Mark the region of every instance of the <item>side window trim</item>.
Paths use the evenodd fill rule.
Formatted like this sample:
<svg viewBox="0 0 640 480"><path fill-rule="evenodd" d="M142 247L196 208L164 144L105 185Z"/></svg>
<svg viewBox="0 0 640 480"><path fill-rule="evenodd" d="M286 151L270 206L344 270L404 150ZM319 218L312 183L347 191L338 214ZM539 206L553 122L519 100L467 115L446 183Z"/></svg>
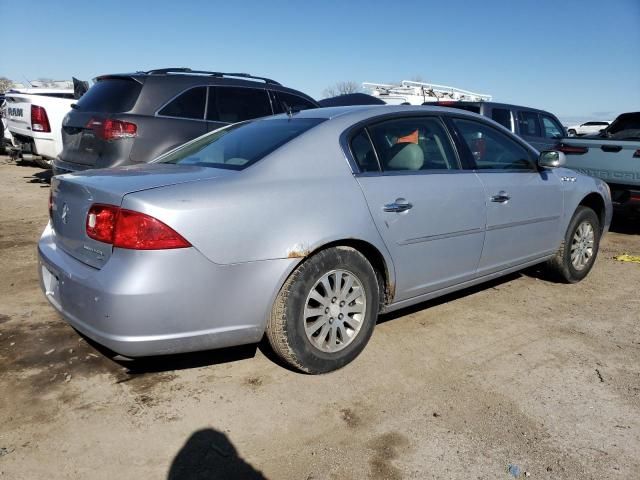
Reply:
<svg viewBox="0 0 640 480"><path fill-rule="evenodd" d="M353 173L357 176L381 176L404 175L424 175L449 173L447 174L469 173L474 170L466 168L456 142L453 137L452 133L445 115L416 113L412 114L400 114L395 113L389 115L367 120L354 126L346 132L347 147L348 153L348 161L352 168ZM370 135L369 128L375 125L389 121L406 119L409 118L423 118L434 119L439 122L453 151L456 169L429 169L412 171L396 170L384 170L382 166L378 150ZM352 140L362 131L365 131L368 139L372 147L378 166L378 171L362 172L351 147Z"/></svg>
<svg viewBox="0 0 640 480"><path fill-rule="evenodd" d="M207 108L206 107L208 100L208 93L209 87L205 85L194 85L196 86L191 86L180 92L171 98L162 105L155 111L154 115L155 117L164 118L185 120L196 121L206 121ZM191 90L205 87L205 106L203 116L203 118L194 118L163 115L159 113L162 110L172 102L185 93Z"/></svg>
<svg viewBox="0 0 640 480"><path fill-rule="evenodd" d="M531 167L530 169L480 169L477 164L470 149L464 140L462 140L462 136L458 129L452 121L451 123L452 127L455 131L457 136L460 138L462 151L466 160L473 165L473 172L478 173L530 173L539 171L537 164L532 154L530 147L513 133L514 138L512 138L500 131L488 123L477 119L458 115L449 115L450 119L458 119L477 123L487 127L520 146L526 151L528 155L527 159Z"/></svg>

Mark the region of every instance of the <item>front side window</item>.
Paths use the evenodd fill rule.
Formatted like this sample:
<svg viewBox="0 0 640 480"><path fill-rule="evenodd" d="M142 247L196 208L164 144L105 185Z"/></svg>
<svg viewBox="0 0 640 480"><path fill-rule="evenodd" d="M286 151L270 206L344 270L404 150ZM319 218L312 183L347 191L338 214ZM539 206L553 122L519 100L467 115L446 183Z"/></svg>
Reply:
<svg viewBox="0 0 640 480"><path fill-rule="evenodd" d="M544 130L544 136L547 138L560 138L564 137L563 128L554 120L551 117L544 115L541 116Z"/></svg>
<svg viewBox="0 0 640 480"><path fill-rule="evenodd" d="M520 134L530 136L537 137L541 137L541 131L540 126L538 120L538 114L534 112L524 111L520 111L518 114L518 118L520 130Z"/></svg>
<svg viewBox="0 0 640 480"><path fill-rule="evenodd" d="M228 123L234 123L266 116L273 114L267 91L263 89L240 87L210 87L207 116L207 120Z"/></svg>
<svg viewBox="0 0 640 480"><path fill-rule="evenodd" d="M237 124L216 131L180 148L162 159L159 163L167 163L185 165L190 165L237 170L241 170L258 161L281 146L325 120L309 118L299 119L294 118L259 121Z"/></svg>
<svg viewBox="0 0 640 480"><path fill-rule="evenodd" d="M457 159L445 129L440 120L434 117L408 117L381 122L367 127L384 171L413 171L436 170L449 170L458 168Z"/></svg>
<svg viewBox="0 0 640 480"><path fill-rule="evenodd" d="M277 92L273 91L277 103L274 106L276 113L282 113L288 111L289 109L294 112L303 110L317 108L313 103L299 96L284 92Z"/></svg>
<svg viewBox="0 0 640 480"><path fill-rule="evenodd" d="M531 170L535 167L531 161L529 152L522 146L514 140L490 126L476 121L456 118L453 122L461 134L467 146L473 155L478 170Z"/></svg>
<svg viewBox="0 0 640 480"><path fill-rule="evenodd" d="M158 112L158 115L163 116L176 117L190 119L203 119L206 99L206 87L197 87L186 91L171 101Z"/></svg>
<svg viewBox="0 0 640 480"><path fill-rule="evenodd" d="M511 114L510 110L501 108L492 108L492 114L491 118L498 123L510 130L512 130L511 121Z"/></svg>

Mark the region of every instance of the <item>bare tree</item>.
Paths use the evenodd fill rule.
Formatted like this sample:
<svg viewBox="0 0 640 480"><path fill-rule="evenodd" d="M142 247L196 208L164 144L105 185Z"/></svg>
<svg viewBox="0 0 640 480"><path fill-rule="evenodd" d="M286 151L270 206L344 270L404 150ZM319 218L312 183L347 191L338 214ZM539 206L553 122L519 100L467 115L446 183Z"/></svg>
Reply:
<svg viewBox="0 0 640 480"><path fill-rule="evenodd" d="M11 80L5 77L0 77L0 93L3 93L7 91L14 86L14 82Z"/></svg>
<svg viewBox="0 0 640 480"><path fill-rule="evenodd" d="M334 97L340 95L350 94L353 93L357 93L361 91L360 85L354 81L340 81L333 85L326 88L323 92L324 98Z"/></svg>

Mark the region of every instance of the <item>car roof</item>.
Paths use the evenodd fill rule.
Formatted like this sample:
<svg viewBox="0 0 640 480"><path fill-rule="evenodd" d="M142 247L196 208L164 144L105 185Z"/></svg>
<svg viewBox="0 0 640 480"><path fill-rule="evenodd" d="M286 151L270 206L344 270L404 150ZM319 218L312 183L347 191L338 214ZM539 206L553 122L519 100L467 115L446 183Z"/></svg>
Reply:
<svg viewBox="0 0 640 480"><path fill-rule="evenodd" d="M476 102L472 101L453 101L449 102L446 101L442 102L437 102L436 105L446 105L459 104L463 106L475 106L488 105L492 107L513 108L517 109L534 111L549 114L550 112L548 111L532 107L513 104L504 103L489 101L480 101Z"/></svg>
<svg viewBox="0 0 640 480"><path fill-rule="evenodd" d="M474 113L448 107L425 105L426 106L394 105L359 105L354 106L330 107L302 110L293 114L294 118L318 118L327 120L336 118L349 119L353 117L359 117L366 118L395 113L431 113L435 112L474 116L482 119L486 118ZM265 119L274 118L287 118L287 114L281 114L270 117L265 117Z"/></svg>

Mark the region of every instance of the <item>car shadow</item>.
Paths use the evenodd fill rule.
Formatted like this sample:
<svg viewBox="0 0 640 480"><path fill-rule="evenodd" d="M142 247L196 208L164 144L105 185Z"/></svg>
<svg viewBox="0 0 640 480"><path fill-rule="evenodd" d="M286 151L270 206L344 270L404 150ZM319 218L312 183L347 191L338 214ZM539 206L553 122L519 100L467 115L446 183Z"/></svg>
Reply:
<svg viewBox="0 0 640 480"><path fill-rule="evenodd" d="M102 355L124 369L126 374L133 376L151 373L158 373L196 368L240 361L254 358L259 347L255 344L251 344L205 351L182 353L167 355L132 358L123 356L94 341L76 330L83 339Z"/></svg>
<svg viewBox="0 0 640 480"><path fill-rule="evenodd" d="M34 165L26 162L17 162L16 165L20 167L27 167L33 170L34 168L38 170L30 175L22 178L27 179L27 183L40 184L44 188L48 188L50 185L52 176L52 170L49 169L45 170L39 168L41 167L34 167Z"/></svg>
<svg viewBox="0 0 640 480"><path fill-rule="evenodd" d="M640 234L640 213L633 212L628 210L616 209L614 212L610 228L610 231L616 233L634 235Z"/></svg>
<svg viewBox="0 0 640 480"><path fill-rule="evenodd" d="M265 476L242 458L226 434L211 428L205 428L193 433L174 458L167 476L167 480L196 480L200 479L215 480L268 480Z"/></svg>

